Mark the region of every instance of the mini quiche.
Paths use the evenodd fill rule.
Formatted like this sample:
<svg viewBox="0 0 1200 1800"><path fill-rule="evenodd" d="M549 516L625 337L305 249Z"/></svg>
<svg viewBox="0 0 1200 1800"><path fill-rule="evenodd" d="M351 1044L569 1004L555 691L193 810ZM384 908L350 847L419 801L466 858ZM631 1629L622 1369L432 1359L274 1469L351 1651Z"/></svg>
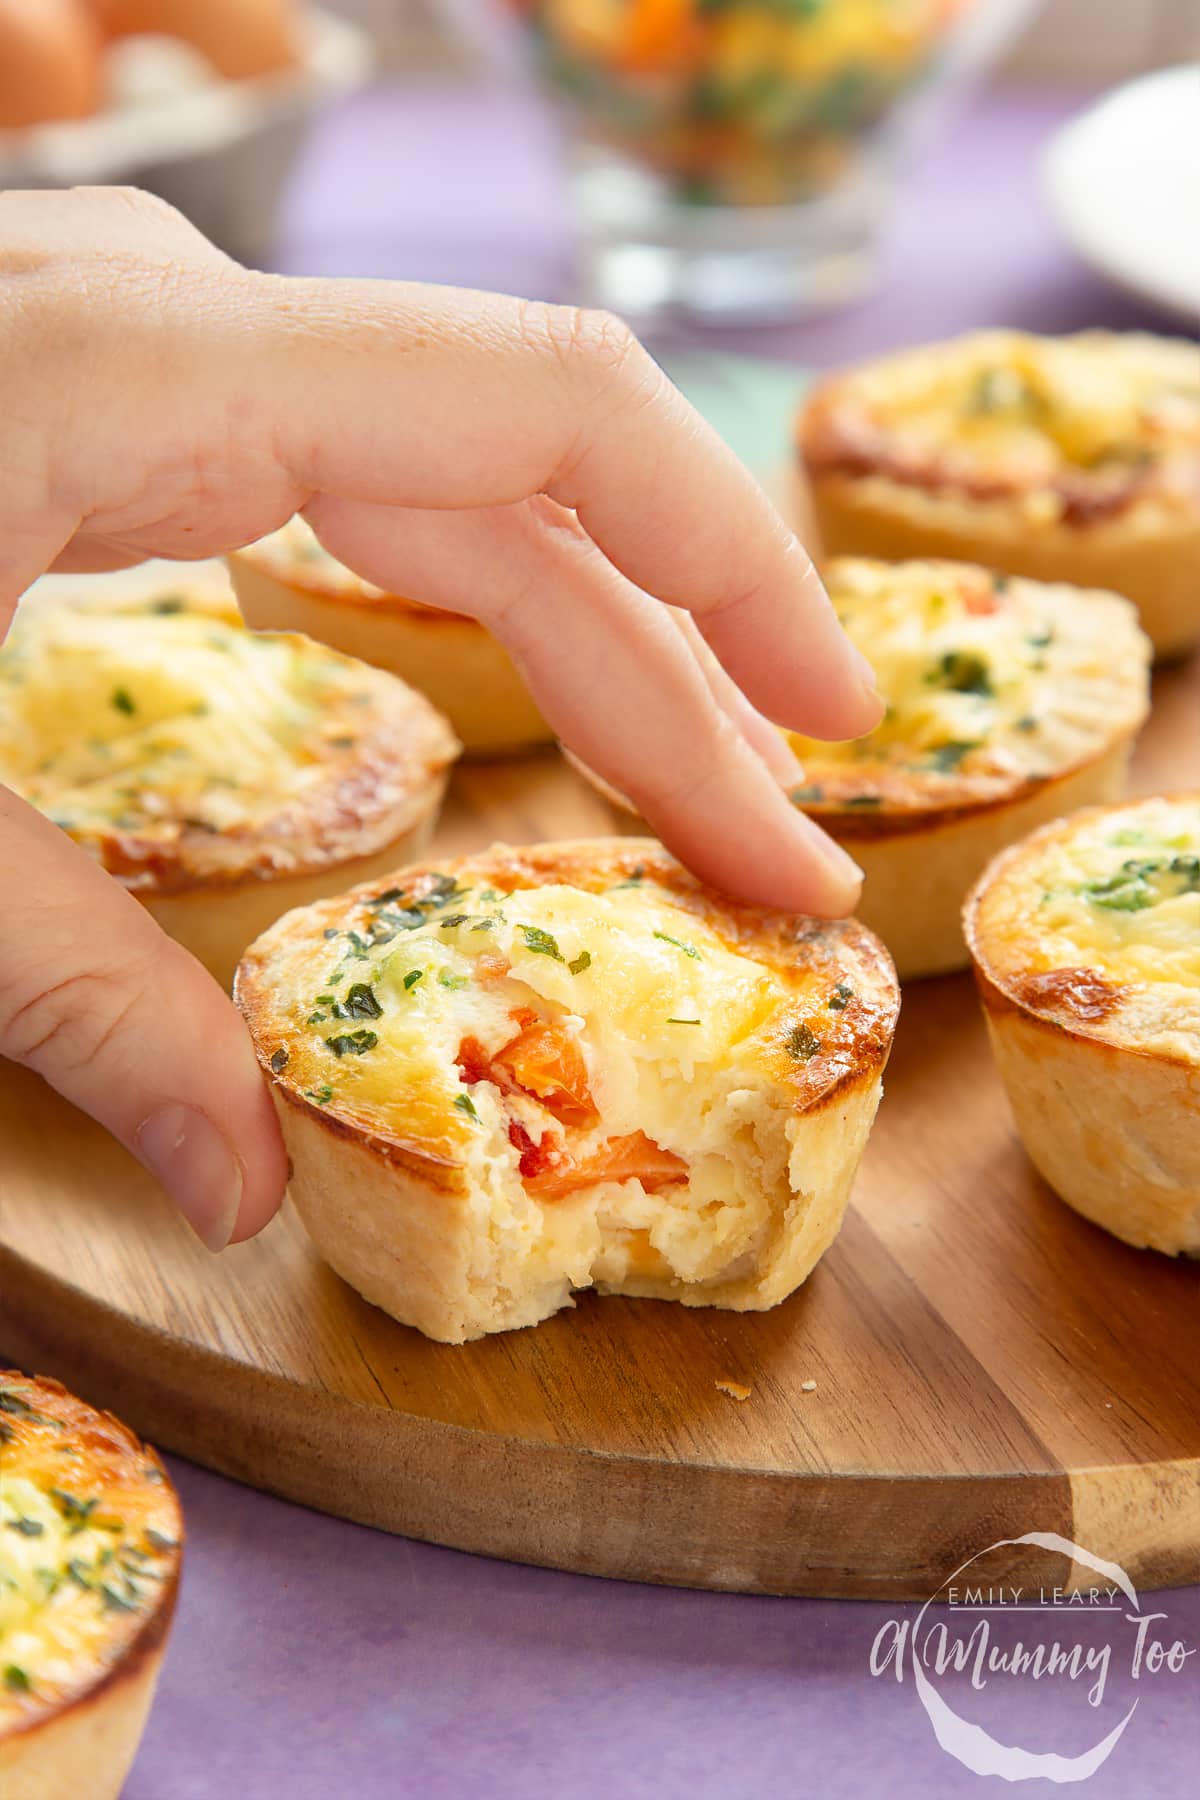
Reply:
<svg viewBox="0 0 1200 1800"><path fill-rule="evenodd" d="M1200 793L1087 810L1043 829L999 857L986 872L966 905L966 926L995 1055L1027 1150L1040 1173L1070 1206L1127 1242L1172 1254L1200 1255Z"/></svg>
<svg viewBox="0 0 1200 1800"><path fill-rule="evenodd" d="M877 1104L898 1008L898 987L886 952L857 921L825 922L737 906L700 886L654 842L607 839L492 850L438 869L419 867L283 918L246 953L234 984L276 1099L294 1169L291 1194L320 1254L369 1300L435 1338L454 1343L537 1322L570 1303L576 1288L754 1311L774 1306L803 1281L836 1233Z"/></svg>
<svg viewBox="0 0 1200 1800"><path fill-rule="evenodd" d="M1200 639L1200 346L1146 335L1089 332L1054 340L991 330L939 345L909 349L827 378L814 388L800 414L798 440L825 554L851 553L896 558L932 556L968 559L1043 580L1118 591L1134 601L1159 656L1177 655Z"/></svg>
<svg viewBox="0 0 1200 1800"><path fill-rule="evenodd" d="M845 557L825 569L831 599L848 634L871 660L888 707L882 725L861 740L832 744L790 735L807 777L792 797L850 852L866 874L860 917L886 941L902 979L947 972L969 963L960 925L964 895L992 854L1050 817L1121 793L1132 742L1147 713L1149 648L1128 602L1114 595L999 576L973 565L917 562L895 565Z"/></svg>
<svg viewBox="0 0 1200 1800"><path fill-rule="evenodd" d="M160 592L123 591L107 582L83 595L26 596L0 653L0 780L58 823L226 984L245 945L282 911L389 866L422 846L436 816L448 767L459 748L447 724L422 697L391 677L295 635L254 634L245 630L229 592L201 583Z"/></svg>
<svg viewBox="0 0 1200 1800"><path fill-rule="evenodd" d="M137 1748L152 1700L176 1599L183 1531L178 1499L156 1456L111 1416L95 1411L51 1381L0 1371L0 1792L6 1800L116 1800Z"/></svg>
<svg viewBox="0 0 1200 1800"><path fill-rule="evenodd" d="M297 515L278 531L228 557L231 575L245 621L257 629L299 629L317 640L399 676L428 697L450 721L468 754L497 755L554 741L507 652L479 621L387 593L361 579L326 552L306 522Z"/></svg>

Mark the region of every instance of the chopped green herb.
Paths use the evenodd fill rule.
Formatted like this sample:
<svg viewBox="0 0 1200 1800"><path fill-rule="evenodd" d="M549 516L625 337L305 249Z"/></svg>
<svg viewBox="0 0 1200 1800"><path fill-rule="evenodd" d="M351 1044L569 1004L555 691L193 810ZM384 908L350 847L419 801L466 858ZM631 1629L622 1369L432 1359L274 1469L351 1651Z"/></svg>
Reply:
<svg viewBox="0 0 1200 1800"><path fill-rule="evenodd" d="M1023 714L1015 723L1015 729L1023 733L1031 733L1037 729L1038 722L1035 716L1031 714Z"/></svg>
<svg viewBox="0 0 1200 1800"><path fill-rule="evenodd" d="M655 930L653 934L654 938L669 943L691 958L697 960L701 960L700 952L694 945L670 936L662 932Z"/></svg>
<svg viewBox="0 0 1200 1800"><path fill-rule="evenodd" d="M347 954L354 960L366 960L371 945L356 932L352 930L345 933L351 947Z"/></svg>
<svg viewBox="0 0 1200 1800"><path fill-rule="evenodd" d="M322 935L326 941L336 938L339 934L338 928L330 927L324 929Z"/></svg>
<svg viewBox="0 0 1200 1800"><path fill-rule="evenodd" d="M957 769L965 757L972 751L980 747L979 740L951 740L937 747L929 753L926 759L927 766L937 772L948 773Z"/></svg>
<svg viewBox="0 0 1200 1800"><path fill-rule="evenodd" d="M270 1066L273 1072L279 1073L285 1068L289 1060L289 1053L286 1047L279 1047L272 1056L270 1060Z"/></svg>
<svg viewBox="0 0 1200 1800"><path fill-rule="evenodd" d="M809 1061L822 1049L820 1040L806 1023L802 1023L793 1029L788 1038L787 1045L788 1053L798 1060Z"/></svg>
<svg viewBox="0 0 1200 1800"><path fill-rule="evenodd" d="M847 982L839 982L833 990L827 1002L828 1010L843 1011L855 994L853 989Z"/></svg>
<svg viewBox="0 0 1200 1800"><path fill-rule="evenodd" d="M118 711L126 715L132 715L137 711L136 703L125 687L118 687L111 694L110 704Z"/></svg>
<svg viewBox="0 0 1200 1800"><path fill-rule="evenodd" d="M157 599L152 603L149 610L153 614L160 616L167 616L181 613L186 610L186 602L183 597L175 595L168 595Z"/></svg>
<svg viewBox="0 0 1200 1800"><path fill-rule="evenodd" d="M338 1017L379 1019L382 1015L382 1009L371 986L365 983L355 983L348 990L344 1000L339 1004Z"/></svg>
<svg viewBox="0 0 1200 1800"><path fill-rule="evenodd" d="M468 984L468 978L458 974L447 967L443 967L438 973L438 984L447 989L454 990L465 988Z"/></svg>
<svg viewBox="0 0 1200 1800"><path fill-rule="evenodd" d="M8 1529L22 1536L30 1538L42 1536L45 1528L41 1522L29 1517L19 1517L6 1522Z"/></svg>
<svg viewBox="0 0 1200 1800"><path fill-rule="evenodd" d="M865 793L846 797L842 803L847 808L873 808L882 806L882 796L876 793Z"/></svg>
<svg viewBox="0 0 1200 1800"><path fill-rule="evenodd" d="M378 1042L378 1037L374 1032L365 1029L349 1034L341 1034L324 1040L326 1046L332 1050L339 1059L347 1054L362 1055L374 1048Z"/></svg>
<svg viewBox="0 0 1200 1800"><path fill-rule="evenodd" d="M320 1024L328 1021L327 1020L330 1015L317 1009L307 1017L306 1024L311 1025Z"/></svg>
<svg viewBox="0 0 1200 1800"><path fill-rule="evenodd" d="M640 886L645 878L645 870L643 864L636 864L629 877L611 886L607 891L616 891L626 888Z"/></svg>
<svg viewBox="0 0 1200 1800"><path fill-rule="evenodd" d="M333 1088L328 1084L324 1084L318 1089L305 1091L305 1097L318 1106L325 1106L333 1099Z"/></svg>
<svg viewBox="0 0 1200 1800"><path fill-rule="evenodd" d="M578 974L590 967L592 960L591 954L587 949L583 949L579 954L567 964L569 971L573 974Z"/></svg>
<svg viewBox="0 0 1200 1800"><path fill-rule="evenodd" d="M24 1669L17 1665L9 1663L4 1669L4 1685L11 1692L29 1693L31 1689L31 1683L28 1675Z"/></svg>
<svg viewBox="0 0 1200 1800"><path fill-rule="evenodd" d="M468 915L464 913L455 913L448 916L439 921L439 928L445 930L453 929L466 923L468 919Z"/></svg>
<svg viewBox="0 0 1200 1800"><path fill-rule="evenodd" d="M988 697L995 693L988 664L982 656L974 652L960 651L949 651L942 656L936 668L926 675L926 684L941 686L951 691Z"/></svg>
<svg viewBox="0 0 1200 1800"><path fill-rule="evenodd" d="M424 971L419 969L411 970L403 977L403 986L405 990L409 990L419 982L423 977Z"/></svg>
<svg viewBox="0 0 1200 1800"><path fill-rule="evenodd" d="M67 1524L71 1535L83 1529L89 1522L98 1504L98 1497L81 1500L67 1492L53 1487L49 1493Z"/></svg>
<svg viewBox="0 0 1200 1800"><path fill-rule="evenodd" d="M375 909L402 897L404 890L397 887L392 887L373 897L369 904Z"/></svg>
<svg viewBox="0 0 1200 1800"><path fill-rule="evenodd" d="M672 1024L698 1026L703 1022L698 1018L694 1018L668 1017L666 1022Z"/></svg>
<svg viewBox="0 0 1200 1800"><path fill-rule="evenodd" d="M797 786L790 790L789 797L793 803L799 806L804 804L820 802L825 799L825 789L821 783L808 783Z"/></svg>
<svg viewBox="0 0 1200 1800"><path fill-rule="evenodd" d="M37 1424L50 1424L56 1423L37 1411L20 1395L9 1389L0 1389L0 1412Z"/></svg>
<svg viewBox="0 0 1200 1800"><path fill-rule="evenodd" d="M538 927L518 924L519 929L525 941L526 946L532 953L545 955L560 962L564 961L556 940L552 934Z"/></svg>
<svg viewBox="0 0 1200 1800"><path fill-rule="evenodd" d="M123 1595L109 1583L100 1583L100 1590L107 1610L131 1612L138 1610L138 1597L135 1589L131 1588L130 1596Z"/></svg>
<svg viewBox="0 0 1200 1800"><path fill-rule="evenodd" d="M354 737L346 735L340 735L334 737L329 740L331 747L342 749L348 749L353 747L356 741Z"/></svg>
<svg viewBox="0 0 1200 1800"><path fill-rule="evenodd" d="M1050 626L1046 626L1028 635L1027 641L1030 646L1036 649L1043 649L1049 646L1054 640L1054 629Z"/></svg>
<svg viewBox="0 0 1200 1800"><path fill-rule="evenodd" d="M478 1119L478 1114L473 1101L469 1095L464 1092L456 1095L453 1103L456 1108L464 1112L473 1119Z"/></svg>

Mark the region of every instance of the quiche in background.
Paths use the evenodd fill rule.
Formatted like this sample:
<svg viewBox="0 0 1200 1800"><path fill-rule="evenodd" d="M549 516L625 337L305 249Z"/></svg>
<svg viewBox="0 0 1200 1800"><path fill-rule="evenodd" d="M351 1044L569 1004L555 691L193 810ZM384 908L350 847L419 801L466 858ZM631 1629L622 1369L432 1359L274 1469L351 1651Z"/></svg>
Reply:
<svg viewBox="0 0 1200 1800"><path fill-rule="evenodd" d="M1115 595L1000 576L976 566L926 561L895 565L846 557L827 566L824 577L847 634L871 660L888 707L880 727L861 739L833 744L790 734L806 776L792 797L844 846L865 871L860 917L886 942L903 980L965 967L969 960L961 929L961 905L972 882L993 854L1049 818L1122 794L1131 748L1149 708L1149 647L1129 603Z"/></svg>
<svg viewBox="0 0 1200 1800"><path fill-rule="evenodd" d="M178 1498L157 1457L112 1416L95 1411L53 1381L0 1371L0 1792L6 1800L116 1800L138 1746L151 1704L176 1601L183 1531Z"/></svg>
<svg viewBox="0 0 1200 1800"><path fill-rule="evenodd" d="M1042 1176L1070 1206L1128 1243L1174 1254L1200 1255L1200 793L1092 809L1049 826L1003 854L986 872L966 906L966 924L993 1048L1026 1149Z"/></svg>
<svg viewBox="0 0 1200 1800"><path fill-rule="evenodd" d="M825 555L963 558L1042 580L1118 591L1134 602L1159 657L1178 655L1200 640L1200 345L1143 334L1093 331L1060 338L1040 338L1013 331L989 331L899 352L827 376L807 396L798 420L798 444Z"/></svg>
<svg viewBox="0 0 1200 1800"><path fill-rule="evenodd" d="M277 532L232 554L227 562L246 624L258 629L303 631L317 640L399 676L421 692L448 718L469 755L498 755L553 742L554 735L541 716L507 652L478 620L387 593L363 580L326 552L303 518L296 516Z"/></svg>
<svg viewBox="0 0 1200 1800"><path fill-rule="evenodd" d="M71 595L30 590L0 651L0 780L59 824L227 985L243 947L281 912L386 868L423 847L432 828L458 745L448 725L425 699L394 678L296 635L247 632L228 589L193 580L181 569L178 580L156 591L111 577Z"/></svg>
<svg viewBox="0 0 1200 1800"><path fill-rule="evenodd" d="M651 840L604 839L492 850L435 868L422 865L284 917L247 951L234 986L272 1088L294 1169L290 1193L319 1253L367 1299L430 1336L452 1343L535 1323L567 1305L579 1288L751 1311L773 1307L804 1280L837 1231L877 1105L899 1004L895 975L883 946L859 923L794 917L735 904L702 887Z"/></svg>

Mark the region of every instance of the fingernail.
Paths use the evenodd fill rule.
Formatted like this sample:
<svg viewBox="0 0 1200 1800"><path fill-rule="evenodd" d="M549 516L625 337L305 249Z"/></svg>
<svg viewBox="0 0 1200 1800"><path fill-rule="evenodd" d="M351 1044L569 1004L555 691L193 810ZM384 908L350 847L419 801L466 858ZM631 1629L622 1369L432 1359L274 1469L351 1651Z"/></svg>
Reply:
<svg viewBox="0 0 1200 1800"><path fill-rule="evenodd" d="M796 816L812 846L838 880L858 884L864 879L864 872L844 848L823 830L811 816L798 810Z"/></svg>
<svg viewBox="0 0 1200 1800"><path fill-rule="evenodd" d="M192 1229L210 1251L224 1250L231 1238L241 1202L243 1184L241 1164L223 1135L204 1114L188 1106L175 1103L147 1117L136 1133L138 1156L166 1190Z"/></svg>
<svg viewBox="0 0 1200 1800"><path fill-rule="evenodd" d="M886 702L879 688L877 675L870 661L856 646L852 646L853 662L859 676L865 695L878 709L881 715L885 709Z"/></svg>

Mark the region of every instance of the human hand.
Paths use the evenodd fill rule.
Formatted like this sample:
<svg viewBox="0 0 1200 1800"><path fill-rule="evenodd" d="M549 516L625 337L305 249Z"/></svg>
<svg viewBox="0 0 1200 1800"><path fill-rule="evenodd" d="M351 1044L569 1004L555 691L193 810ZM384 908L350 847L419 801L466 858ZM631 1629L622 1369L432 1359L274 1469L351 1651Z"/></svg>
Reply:
<svg viewBox="0 0 1200 1800"><path fill-rule="evenodd" d="M161 202L128 190L0 194L0 371L6 410L0 446L0 633L26 586L46 569L109 569L150 556L205 557L245 544L302 510L330 551L379 586L477 617L505 643L562 740L625 795L695 872L740 897L794 910L839 913L854 905L859 877L848 857L788 802L780 783L797 777L790 753L768 719L821 737L848 738L874 727L882 710L869 669L844 637L807 555L745 470L619 323L603 315L415 284L282 279L239 269ZM0 900L0 1052L30 1066L111 1130L160 1177L205 1241L216 1246L254 1234L277 1208L286 1176L277 1126L238 1015L210 978L86 855L24 803L0 791L5 893ZM662 602L690 614L688 632Z"/></svg>

